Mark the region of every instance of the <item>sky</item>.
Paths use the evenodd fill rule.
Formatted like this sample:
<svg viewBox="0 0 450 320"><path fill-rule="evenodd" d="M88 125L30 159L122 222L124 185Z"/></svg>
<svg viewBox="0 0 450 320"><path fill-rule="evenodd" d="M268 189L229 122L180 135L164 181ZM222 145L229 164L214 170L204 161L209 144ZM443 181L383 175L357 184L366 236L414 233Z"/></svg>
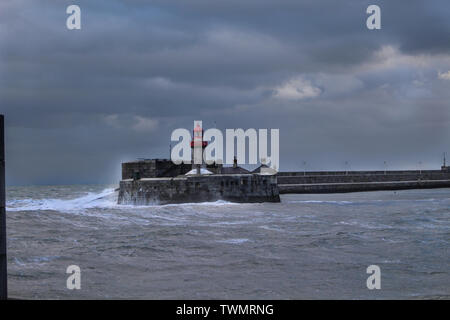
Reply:
<svg viewBox="0 0 450 320"><path fill-rule="evenodd" d="M447 0L369 0L153 0L71 0L1 0L0 5L0 113L5 115L7 185L107 183L119 183L120 163L138 158L169 158L170 133L177 128L192 128L194 120L203 120L203 128L275 128L280 130L280 170L383 170L386 164L388 169L439 169L444 151L450 153L450 6ZM381 7L381 30L370 30L366 27L367 7L373 4ZM81 30L68 30L66 8L73 3L81 7Z"/></svg>

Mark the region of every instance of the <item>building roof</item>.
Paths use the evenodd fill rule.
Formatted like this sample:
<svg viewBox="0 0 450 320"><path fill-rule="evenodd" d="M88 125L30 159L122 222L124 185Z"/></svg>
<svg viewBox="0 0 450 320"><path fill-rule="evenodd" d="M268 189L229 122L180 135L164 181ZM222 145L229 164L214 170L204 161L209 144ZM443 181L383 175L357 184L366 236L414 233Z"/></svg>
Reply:
<svg viewBox="0 0 450 320"><path fill-rule="evenodd" d="M252 173L259 173L261 172L261 168L269 168L267 165L263 164L261 164L261 165L252 171Z"/></svg>
<svg viewBox="0 0 450 320"><path fill-rule="evenodd" d="M277 171L270 167L264 164L263 164L259 166L259 167L252 171L252 173L255 173L263 175L272 175L277 174Z"/></svg>
<svg viewBox="0 0 450 320"><path fill-rule="evenodd" d="M200 168L200 174L203 175L209 175L214 173L204 168ZM191 170L184 175L196 175L197 173L197 169L195 168Z"/></svg>
<svg viewBox="0 0 450 320"><path fill-rule="evenodd" d="M239 167L222 167L220 174L247 174L251 172L243 168Z"/></svg>

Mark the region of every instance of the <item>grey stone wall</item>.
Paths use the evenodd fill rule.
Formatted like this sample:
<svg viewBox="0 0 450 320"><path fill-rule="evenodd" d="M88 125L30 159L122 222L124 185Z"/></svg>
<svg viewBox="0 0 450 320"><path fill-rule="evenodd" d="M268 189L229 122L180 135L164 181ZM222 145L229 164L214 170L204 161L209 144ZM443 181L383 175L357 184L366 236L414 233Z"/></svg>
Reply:
<svg viewBox="0 0 450 320"><path fill-rule="evenodd" d="M338 171L334 172L330 171L326 172L282 172L278 173L279 192L282 194L287 193L328 193L351 192L357 192L383 190L417 189L424 188L439 188L450 187L450 172L445 170L406 170L402 171Z"/></svg>
<svg viewBox="0 0 450 320"><path fill-rule="evenodd" d="M309 171L303 172L305 171L285 172L278 172L278 176L305 176L303 175L310 176L315 176L324 175L328 176L333 175L375 175L395 175L412 174L416 174L423 173L421 174L432 173L445 173L445 170L388 170L386 171L380 170L376 171Z"/></svg>
<svg viewBox="0 0 450 320"><path fill-rule="evenodd" d="M287 194L292 193L296 194L313 193L335 193L360 192L390 190L422 189L435 188L450 188L450 180L421 180L417 181L403 181L381 182L344 183L313 184L278 184L280 194Z"/></svg>
<svg viewBox="0 0 450 320"><path fill-rule="evenodd" d="M180 203L208 202L220 200L243 203L252 202L279 202L280 200L276 176L265 176L254 174L244 174L242 175L223 175L201 176L192 176L172 178L158 178L135 180L121 180L120 185L118 204L125 204L142 205L155 204Z"/></svg>
<svg viewBox="0 0 450 320"><path fill-rule="evenodd" d="M184 174L191 170L191 165L185 164L177 165L173 164L171 160L165 159L151 159L147 160L144 160L129 162L122 163L122 180L129 179L133 179L137 173L140 178L170 177Z"/></svg>
<svg viewBox="0 0 450 320"><path fill-rule="evenodd" d="M306 184L329 183L341 183L364 182L378 182L401 181L433 180L450 180L450 172L430 170L431 171L411 171L397 172L388 174L380 173L357 173L353 172L346 174L346 173L326 175L315 175L311 174L305 175L282 175L278 174L278 184Z"/></svg>

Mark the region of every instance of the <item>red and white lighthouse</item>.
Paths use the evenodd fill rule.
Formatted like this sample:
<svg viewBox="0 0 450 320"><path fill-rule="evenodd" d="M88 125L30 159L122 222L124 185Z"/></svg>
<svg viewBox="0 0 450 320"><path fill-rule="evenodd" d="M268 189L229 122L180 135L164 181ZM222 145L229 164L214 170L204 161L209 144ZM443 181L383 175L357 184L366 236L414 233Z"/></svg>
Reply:
<svg viewBox="0 0 450 320"><path fill-rule="evenodd" d="M200 174L200 169L203 163L203 154L204 148L208 145L208 141L203 141L203 137L204 131L202 128L202 121L194 121L193 137L191 142L192 154L192 168L197 170L197 174Z"/></svg>

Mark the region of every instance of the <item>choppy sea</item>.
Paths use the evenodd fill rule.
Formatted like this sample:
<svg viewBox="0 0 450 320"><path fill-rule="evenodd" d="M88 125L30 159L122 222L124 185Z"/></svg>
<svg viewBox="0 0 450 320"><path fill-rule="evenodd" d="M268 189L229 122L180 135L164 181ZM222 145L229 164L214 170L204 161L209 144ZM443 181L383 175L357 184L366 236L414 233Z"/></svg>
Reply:
<svg viewBox="0 0 450 320"><path fill-rule="evenodd" d="M282 195L282 203L238 204L224 202L135 207L116 204L117 197L116 186L73 185L67 186L7 187L8 280L10 297L33 299L308 299L450 299L450 189L418 190L318 195ZM69 290L66 286L68 265L78 265L81 270L81 290ZM381 271L381 290L369 290L366 285L368 265L378 265Z"/></svg>

